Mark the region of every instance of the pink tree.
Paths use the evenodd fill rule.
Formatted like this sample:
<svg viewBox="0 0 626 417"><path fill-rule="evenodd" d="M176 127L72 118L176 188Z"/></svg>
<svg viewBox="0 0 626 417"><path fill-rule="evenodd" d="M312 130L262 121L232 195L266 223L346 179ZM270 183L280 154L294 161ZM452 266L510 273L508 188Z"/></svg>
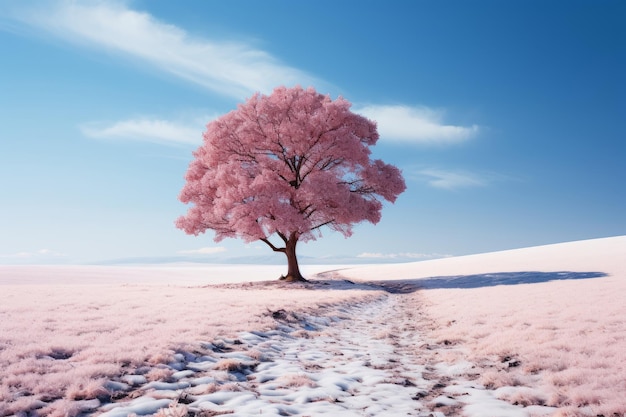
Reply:
<svg viewBox="0 0 626 417"><path fill-rule="evenodd" d="M197 235L211 228L215 233L215 242L227 237L238 237L248 242L259 240L267 244L272 250L286 254L288 264L287 281L302 281L296 254L296 246L299 241L315 240L324 226L350 237L353 224L366 221L376 224L381 218L382 199L393 203L406 186L398 168L378 160L371 160L369 147L374 145L379 137L375 123L350 111L351 104L343 98L332 100L312 89L278 87L270 96L256 94L232 111L208 124L203 143L195 152L186 175L186 183L179 197L183 203L193 203L186 215L179 218L175 225L187 233ZM276 246L270 239L274 235L283 242Z"/></svg>

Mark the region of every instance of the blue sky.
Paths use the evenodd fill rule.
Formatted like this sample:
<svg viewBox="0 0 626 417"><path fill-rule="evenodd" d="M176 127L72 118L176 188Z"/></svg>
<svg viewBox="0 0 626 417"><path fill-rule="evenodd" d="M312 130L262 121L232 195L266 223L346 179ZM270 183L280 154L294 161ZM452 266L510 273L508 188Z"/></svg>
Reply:
<svg viewBox="0 0 626 417"><path fill-rule="evenodd" d="M200 143L205 124L230 110L257 91L268 93L277 85L312 85L320 92L349 99L354 110L377 121L381 136L373 155L401 168L409 187L394 205L386 205L379 225L360 224L350 239L326 230L322 239L299 246L299 255L318 258L340 256L364 260L417 260L446 255L459 255L626 234L626 128L626 5L620 1L380 1L360 0L300 2L274 1L32 1L4 0L0 6L0 263L83 263L127 258L164 259L188 256L252 257L267 256L282 262L282 254L272 254L264 244L245 245L236 239L214 243L211 233L194 238L173 227L175 219L188 209L177 199L192 152Z"/></svg>

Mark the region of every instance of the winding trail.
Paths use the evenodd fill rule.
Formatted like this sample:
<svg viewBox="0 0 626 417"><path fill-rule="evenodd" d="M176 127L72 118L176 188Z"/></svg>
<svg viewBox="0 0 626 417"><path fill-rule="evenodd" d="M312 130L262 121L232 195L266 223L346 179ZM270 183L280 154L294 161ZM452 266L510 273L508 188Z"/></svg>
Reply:
<svg viewBox="0 0 626 417"><path fill-rule="evenodd" d="M205 352L177 354L178 361L169 365L172 372L167 382L150 382L142 375L127 375L110 387L119 391L119 400L100 406L91 413L108 417L125 417L130 414L145 415L157 413L162 416L212 416L226 414L232 416L397 416L440 417L444 416L479 415L487 408L498 412L490 415L521 417L530 415L524 409L498 400L494 394L463 376L471 373L472 363L446 364L438 360L439 352L452 347L434 345L423 337L429 321L415 308L418 295L413 288L400 286L384 288L385 292L357 304L338 306L325 317L315 317L282 310L271 312L277 323L276 330L264 332L245 332L234 340L220 340L205 344ZM309 285L333 285L326 282Z"/></svg>

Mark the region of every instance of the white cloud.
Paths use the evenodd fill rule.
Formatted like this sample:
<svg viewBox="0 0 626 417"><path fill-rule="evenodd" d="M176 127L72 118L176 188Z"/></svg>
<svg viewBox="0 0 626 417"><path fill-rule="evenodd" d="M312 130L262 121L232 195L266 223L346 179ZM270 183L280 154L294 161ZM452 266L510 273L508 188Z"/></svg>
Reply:
<svg viewBox="0 0 626 417"><path fill-rule="evenodd" d="M19 252L6 255L0 255L0 257L5 258L16 258L20 259L31 258L44 257L48 256L49 257L53 257L66 256L65 254L48 249L40 249L33 252Z"/></svg>
<svg viewBox="0 0 626 417"><path fill-rule="evenodd" d="M368 252L364 252L356 256L359 258L384 259L403 259L401 258L410 259L419 259L423 260L428 259L432 259L448 257L453 255L433 253L432 254L414 253L407 252L401 253L390 253Z"/></svg>
<svg viewBox="0 0 626 417"><path fill-rule="evenodd" d="M240 100L258 91L268 94L277 86L299 84L303 86L328 84L303 71L283 64L269 53L244 42L229 42L194 36L181 28L159 20L148 13L131 9L122 0L77 2L68 0L57 0L50 3L33 3L36 7L21 6L19 2L12 15L15 19L45 33L82 46L106 50L140 62L216 92ZM479 130L479 126L459 126L442 123L443 113L426 107L371 105L354 110L378 122L380 135L386 140L410 143L441 144L462 142L476 135ZM186 126L162 120L138 119L117 122L111 125L93 124L82 127L85 134L93 137L112 138L131 137L140 139L173 143L199 143L199 139L189 139L192 130Z"/></svg>
<svg viewBox="0 0 626 417"><path fill-rule="evenodd" d="M89 123L80 127L81 131L88 137L103 139L128 139L170 144L188 144L197 145L202 142L202 134L205 127L200 124L194 126L158 119L142 118L119 121L108 125L100 123Z"/></svg>
<svg viewBox="0 0 626 417"><path fill-rule="evenodd" d="M482 187L487 185L490 181L491 177L484 174L480 175L475 173L460 171L449 171L438 169L422 169L417 172L419 179L426 181L430 186L448 190L460 188L475 187Z"/></svg>
<svg viewBox="0 0 626 417"><path fill-rule="evenodd" d="M461 188L486 187L498 182L518 182L524 180L515 177L490 171L449 170L445 169L433 168L414 167L407 170L407 176L413 180L427 184L432 187L448 190L452 190Z"/></svg>
<svg viewBox="0 0 626 417"><path fill-rule="evenodd" d="M244 249L249 250L255 250L253 251L262 250L266 250L267 248L267 246L265 246L265 247L256 243L248 243L244 245Z"/></svg>
<svg viewBox="0 0 626 417"><path fill-rule="evenodd" d="M392 141L421 144L446 144L463 142L475 136L479 131L479 126L473 125L468 127L464 126L447 125L443 123L443 112L434 110L427 107L413 107L402 105L372 105L355 109L355 111L377 122L380 137Z"/></svg>
<svg viewBox="0 0 626 417"><path fill-rule="evenodd" d="M36 261L54 258L62 258L68 256L64 254L53 250L47 249L41 249L34 251L25 251L9 254L0 255L0 258L6 259L21 260L29 260Z"/></svg>
<svg viewBox="0 0 626 417"><path fill-rule="evenodd" d="M48 4L49 6L36 9L17 9L13 16L22 22L73 43L105 49L134 59L138 59L152 66L221 94L241 99L257 91L268 94L275 86L301 84L305 86L316 84L314 78L302 71L282 64L268 53L243 43L217 41L193 36L177 26L165 23L147 13L129 9L123 2L115 1L76 2L59 0Z"/></svg>
<svg viewBox="0 0 626 417"><path fill-rule="evenodd" d="M16 253L0 255L1 258L10 259L26 259L34 257L34 253L30 252L18 252Z"/></svg>
<svg viewBox="0 0 626 417"><path fill-rule="evenodd" d="M178 251L178 254L191 255L208 255L220 253L227 251L228 250L224 247L205 247L201 248L192 250L186 250Z"/></svg>

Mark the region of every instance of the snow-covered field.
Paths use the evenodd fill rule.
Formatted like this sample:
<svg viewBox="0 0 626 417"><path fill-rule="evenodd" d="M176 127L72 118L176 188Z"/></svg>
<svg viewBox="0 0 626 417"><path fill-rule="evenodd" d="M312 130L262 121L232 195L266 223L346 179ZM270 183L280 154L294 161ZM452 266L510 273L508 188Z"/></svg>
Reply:
<svg viewBox="0 0 626 417"><path fill-rule="evenodd" d="M0 266L0 416L27 415L74 416L80 415L241 416L494 416L626 416L626 236L617 237L407 264L355 266L311 266L302 270L313 282L293 285L271 281L283 272L283 266L181 265L128 267L64 266Z"/></svg>

